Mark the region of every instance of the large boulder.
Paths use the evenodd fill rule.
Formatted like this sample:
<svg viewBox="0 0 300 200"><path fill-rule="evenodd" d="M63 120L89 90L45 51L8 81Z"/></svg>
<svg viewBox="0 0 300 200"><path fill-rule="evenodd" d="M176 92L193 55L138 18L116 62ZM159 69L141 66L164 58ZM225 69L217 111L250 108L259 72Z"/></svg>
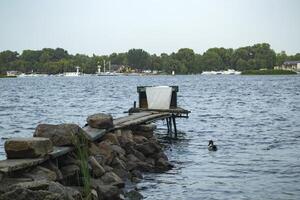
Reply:
<svg viewBox="0 0 300 200"><path fill-rule="evenodd" d="M104 129L109 129L113 127L113 119L111 115L102 113L97 113L99 114L95 114L88 117L87 120L88 125L93 128Z"/></svg>
<svg viewBox="0 0 300 200"><path fill-rule="evenodd" d="M36 127L36 129L34 135L34 137L40 137L49 138L55 146L62 146L73 145L77 143L77 138L79 134L81 137L85 137L86 135L85 131L82 128L75 124L61 124L57 125L47 124L41 124Z"/></svg>
<svg viewBox="0 0 300 200"><path fill-rule="evenodd" d="M50 140L46 138L11 138L13 139L8 139L5 143L5 149L7 156L7 158L11 159L16 158L33 158L42 157L49 153L54 149Z"/></svg>

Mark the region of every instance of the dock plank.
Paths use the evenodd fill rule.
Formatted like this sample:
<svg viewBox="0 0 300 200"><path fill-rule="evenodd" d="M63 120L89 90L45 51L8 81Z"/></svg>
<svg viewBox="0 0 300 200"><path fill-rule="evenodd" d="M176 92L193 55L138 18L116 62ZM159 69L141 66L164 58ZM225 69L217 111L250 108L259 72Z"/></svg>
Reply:
<svg viewBox="0 0 300 200"><path fill-rule="evenodd" d="M142 117L133 119L128 121L126 121L122 123L121 123L114 127L114 129L119 129L131 126L145 123L150 120L153 121L153 120L165 118L171 116L171 114L169 113L155 113L157 114L153 114L146 116Z"/></svg>
<svg viewBox="0 0 300 200"><path fill-rule="evenodd" d="M114 120L114 125L118 125L127 121L128 121L142 117L151 115L155 112L142 112L138 113L133 113L130 115L118 118Z"/></svg>

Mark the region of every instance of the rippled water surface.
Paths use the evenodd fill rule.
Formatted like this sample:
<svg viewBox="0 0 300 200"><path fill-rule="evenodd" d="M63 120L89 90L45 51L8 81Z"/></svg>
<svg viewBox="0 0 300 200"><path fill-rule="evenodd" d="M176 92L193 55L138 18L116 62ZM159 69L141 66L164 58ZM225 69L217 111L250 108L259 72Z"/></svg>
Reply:
<svg viewBox="0 0 300 200"><path fill-rule="evenodd" d="M31 136L37 124L42 123L53 123L72 122L84 125L87 115L99 112L105 112L110 113L115 117L123 116L122 112L132 106L134 100L137 100L136 85L178 85L180 90L178 99L179 105L192 111L189 119L178 120L178 128L182 133L179 140L170 142L167 152L169 158L175 165L174 169L162 174L147 174L142 182L136 186L147 199L296 199L300 199L300 76L199 76L99 77L55 77L33 78L0 79L0 159L5 157L3 146L5 139L17 136ZM213 139L219 148L218 152L208 152L207 145L209 139ZM159 129L157 133L162 134L166 131ZM159 128L165 128L161 123Z"/></svg>

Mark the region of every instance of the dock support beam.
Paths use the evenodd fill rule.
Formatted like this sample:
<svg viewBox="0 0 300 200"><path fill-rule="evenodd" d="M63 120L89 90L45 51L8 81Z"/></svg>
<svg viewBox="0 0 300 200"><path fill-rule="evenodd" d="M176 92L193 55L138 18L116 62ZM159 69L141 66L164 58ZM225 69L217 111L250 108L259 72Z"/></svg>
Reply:
<svg viewBox="0 0 300 200"><path fill-rule="evenodd" d="M175 139L177 139L177 132L176 119L175 115L172 114L172 117L174 128Z"/></svg>

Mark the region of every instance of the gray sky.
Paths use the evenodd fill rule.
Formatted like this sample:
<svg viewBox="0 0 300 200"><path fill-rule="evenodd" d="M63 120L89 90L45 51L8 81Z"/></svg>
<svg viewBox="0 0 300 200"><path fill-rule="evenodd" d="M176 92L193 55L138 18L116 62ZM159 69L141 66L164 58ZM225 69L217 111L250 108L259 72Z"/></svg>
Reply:
<svg viewBox="0 0 300 200"><path fill-rule="evenodd" d="M198 53L202 53L209 48L215 47L236 48L262 42L270 43L272 48L277 52L284 50L289 54L300 52L300 0L106 0L83 1L73 0L0 0L0 51L7 50L12 50L20 52L25 49L41 49L45 47L55 48L62 47L71 53L98 54L109 54L113 52L124 52L132 48L141 48L151 53L174 52L183 47L191 48Z"/></svg>

